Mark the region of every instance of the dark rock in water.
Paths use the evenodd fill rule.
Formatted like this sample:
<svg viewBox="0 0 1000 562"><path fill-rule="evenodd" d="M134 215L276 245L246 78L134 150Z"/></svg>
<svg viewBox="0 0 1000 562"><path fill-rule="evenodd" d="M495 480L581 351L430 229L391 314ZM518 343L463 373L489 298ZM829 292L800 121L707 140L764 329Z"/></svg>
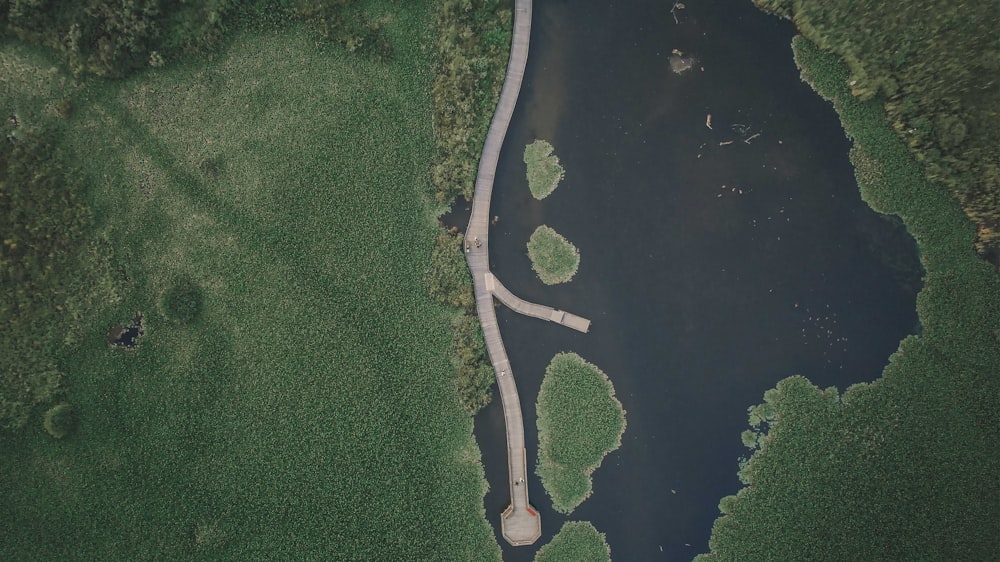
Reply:
<svg viewBox="0 0 1000 562"><path fill-rule="evenodd" d="M691 69L697 61L694 57L687 57L676 54L672 54L669 60L671 69L675 74L681 74Z"/></svg>
<svg viewBox="0 0 1000 562"><path fill-rule="evenodd" d="M130 326L115 325L111 327L105 336L110 345L128 349L132 349L136 347L137 341L144 333L142 326L142 314L137 312Z"/></svg>

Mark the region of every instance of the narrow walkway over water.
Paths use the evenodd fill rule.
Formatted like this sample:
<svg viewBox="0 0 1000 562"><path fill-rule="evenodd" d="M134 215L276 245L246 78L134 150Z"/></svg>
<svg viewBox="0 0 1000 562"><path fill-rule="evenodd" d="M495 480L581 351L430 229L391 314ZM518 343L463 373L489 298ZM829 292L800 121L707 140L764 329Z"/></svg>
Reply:
<svg viewBox="0 0 1000 562"><path fill-rule="evenodd" d="M531 21L532 0L516 0L511 55L497 108L492 120L481 157L475 187L470 220L466 233L466 257L473 277L477 309L489 355L496 374L503 407L507 437L509 480L511 503L501 516L502 535L514 546L533 544L541 536L541 521L537 511L529 504L523 422L519 398L512 370L500 334L494 306L494 296L513 310L531 316L557 322L583 332L588 331L590 322L580 317L519 299L503 286L490 272L488 247L491 197L499 155L519 93L528 53Z"/></svg>
<svg viewBox="0 0 1000 562"><path fill-rule="evenodd" d="M558 323L584 333L588 332L590 324L588 319L566 312L526 301L515 295L508 289L491 273L487 273L486 282L487 289L504 305L520 314Z"/></svg>

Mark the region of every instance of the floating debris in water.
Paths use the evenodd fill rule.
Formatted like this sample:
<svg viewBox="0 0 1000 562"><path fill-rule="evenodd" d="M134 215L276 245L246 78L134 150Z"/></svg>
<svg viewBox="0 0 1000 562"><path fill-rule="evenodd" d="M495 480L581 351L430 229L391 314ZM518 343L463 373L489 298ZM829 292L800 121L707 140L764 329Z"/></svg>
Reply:
<svg viewBox="0 0 1000 562"><path fill-rule="evenodd" d="M686 56L678 49L673 49L672 54L669 61L672 72L676 74L681 74L691 69L697 61L694 57Z"/></svg>

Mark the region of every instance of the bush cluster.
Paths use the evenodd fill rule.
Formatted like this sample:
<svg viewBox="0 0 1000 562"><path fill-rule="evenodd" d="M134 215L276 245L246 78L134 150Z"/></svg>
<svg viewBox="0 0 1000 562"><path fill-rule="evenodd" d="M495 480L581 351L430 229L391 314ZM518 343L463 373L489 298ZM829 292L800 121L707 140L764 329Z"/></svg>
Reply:
<svg viewBox="0 0 1000 562"><path fill-rule="evenodd" d="M161 308L165 316L170 319L181 323L188 324L194 322L200 315L203 305L203 294L201 289L190 277L181 277L174 282L172 286L165 291L161 298Z"/></svg>
<svg viewBox="0 0 1000 562"><path fill-rule="evenodd" d="M75 429L77 421L76 413L72 405L64 402L50 408L45 414L43 422L44 428L53 438L60 439L64 438Z"/></svg>
<svg viewBox="0 0 1000 562"><path fill-rule="evenodd" d="M990 253L1000 265L1000 126L994 109L1000 105L1000 91L993 82L1000 71L1000 34L996 34L997 8L994 2L953 3L947 0L925 0L897 3L850 0L832 3L820 0L754 0L761 8L793 19L801 34L823 49L837 54L846 62L846 82L852 94L862 100L879 99L895 132L921 165L926 178L948 187L978 227L977 247L981 253Z"/></svg>
<svg viewBox="0 0 1000 562"><path fill-rule="evenodd" d="M503 81L511 40L512 15L505 2L498 0L440 0L436 5L436 22L438 33L433 89L435 134L437 154L433 168L433 178L438 203L449 204L460 195L471 201L478 162Z"/></svg>

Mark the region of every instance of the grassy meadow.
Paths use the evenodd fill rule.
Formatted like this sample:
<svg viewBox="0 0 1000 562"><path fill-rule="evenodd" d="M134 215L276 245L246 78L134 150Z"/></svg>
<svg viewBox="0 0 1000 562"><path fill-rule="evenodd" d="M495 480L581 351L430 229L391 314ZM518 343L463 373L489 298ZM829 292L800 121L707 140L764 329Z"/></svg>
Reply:
<svg viewBox="0 0 1000 562"><path fill-rule="evenodd" d="M574 277L579 267L580 255L579 250L563 236L550 227L543 225L537 228L530 237L527 245L528 255L531 261L532 267L542 282L548 285L568 282Z"/></svg>
<svg viewBox="0 0 1000 562"><path fill-rule="evenodd" d="M566 171L560 164L557 156L553 154L553 148L551 144L543 140L538 139L527 145L524 150L523 159L526 165L529 188L533 196L540 201L552 193L564 177Z"/></svg>
<svg viewBox="0 0 1000 562"><path fill-rule="evenodd" d="M389 63L351 55L303 30L240 32L209 61L150 70L120 82L72 80L37 51L7 43L0 50L4 73L2 100L30 126L59 130L58 152L83 182L110 269L108 294L73 344L58 350L76 428L57 441L37 421L22 432L0 436L0 557L7 560L280 559L369 560L499 560L500 552L482 511L485 482L470 419L456 397L451 351L456 310L434 303L425 284L436 231L430 170L435 151L431 114L431 5L375 3L374 12L396 53ZM145 333L135 351L111 348L103 338L108 326L130 320L140 310ZM72 101L72 113L62 118L54 109L64 98Z"/></svg>
<svg viewBox="0 0 1000 562"><path fill-rule="evenodd" d="M573 521L564 523L553 539L539 550L534 558L535 562L611 562L610 547L606 542L604 534L599 532L590 522L583 522Z"/></svg>
<svg viewBox="0 0 1000 562"><path fill-rule="evenodd" d="M546 370L536 404L539 439L539 459L536 471L552 500L554 509L562 513L570 513L592 493L592 482L590 476L600 465L607 454L619 448L626 423L624 409L616 397L612 383L600 369L574 353L559 353L552 360Z"/></svg>

